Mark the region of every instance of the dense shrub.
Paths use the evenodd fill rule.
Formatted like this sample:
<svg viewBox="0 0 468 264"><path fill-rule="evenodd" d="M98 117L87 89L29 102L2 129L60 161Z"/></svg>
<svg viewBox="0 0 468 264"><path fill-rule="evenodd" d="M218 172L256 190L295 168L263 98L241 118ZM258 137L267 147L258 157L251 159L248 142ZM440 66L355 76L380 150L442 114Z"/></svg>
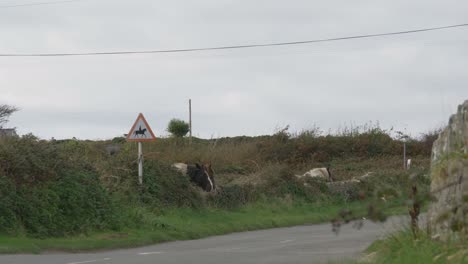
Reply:
<svg viewBox="0 0 468 264"><path fill-rule="evenodd" d="M379 158L390 156L403 155L403 142L395 137L393 130L384 130L375 125L371 125L353 129L344 130L334 134L325 135L316 129L304 131L297 134L290 133L284 129L273 135L253 137L236 137L205 140L197 138L193 140L192 144L174 144L174 139L161 139L152 143L145 144L145 152L153 159L169 163L174 162L206 162L211 161L218 173L238 173L242 174L256 172L266 165L272 163L282 163L294 167L300 166L304 164L319 163L323 165L332 162L337 159L362 158L362 159ZM420 139L414 138L409 139L407 143L407 156L413 158L417 156L430 156L432 140L435 136L431 135ZM126 144L131 146L132 150L136 153L136 144Z"/></svg>
<svg viewBox="0 0 468 264"><path fill-rule="evenodd" d="M16 202L12 203L2 196L0 207L4 210L8 210L11 219L18 219L20 224L24 230L29 234L42 237L45 236L58 236L77 233L85 233L91 230L100 229L119 229L119 213L118 209L113 202L110 196L101 185L96 174L91 172L70 172L62 175L55 181L32 185L22 184L14 188L9 191L9 196L14 196ZM12 231L7 225L0 227L4 231Z"/></svg>
<svg viewBox="0 0 468 264"><path fill-rule="evenodd" d="M59 199L58 206L60 213L60 223L62 226L58 229L66 232L85 232L92 229L119 229L119 207L115 204L110 195L99 182L99 176L94 172L78 172L70 171L61 175L60 179L51 186L52 191L58 194Z"/></svg>
<svg viewBox="0 0 468 264"><path fill-rule="evenodd" d="M356 157L362 157L369 158L393 155L401 155L403 146L403 142L392 137L390 131L382 130L378 126L360 130L344 132L336 135L321 135L315 131L304 131L293 137L283 131L270 137L261 139L257 144L258 151L266 161L281 162L286 162L289 164L295 164L313 161L324 162L329 162L333 159L339 158ZM433 135L422 138L422 140L411 139L407 145L407 151L408 155L415 156L424 155L429 156L431 151L431 147Z"/></svg>
<svg viewBox="0 0 468 264"><path fill-rule="evenodd" d="M17 198L15 186L10 180L5 177L0 175L0 232L10 232L16 229L18 223L17 220L17 216L15 211Z"/></svg>
<svg viewBox="0 0 468 264"><path fill-rule="evenodd" d="M63 167L62 162L56 147L48 142L39 140L35 137L31 135L26 135L21 138L17 137L12 137L4 139L0 142L0 174L9 178L17 183L32 182L36 182L54 178L57 176L57 169Z"/></svg>
<svg viewBox="0 0 468 264"><path fill-rule="evenodd" d="M294 176L290 167L286 165L277 164L273 164L264 168L257 176L255 188L255 192L270 197L280 198L289 197L295 198L307 201L315 201L328 191L326 184L322 181L313 179L301 180Z"/></svg>
<svg viewBox="0 0 468 264"><path fill-rule="evenodd" d="M329 189L330 193L337 199L346 202L354 201L360 199L363 193L364 194L365 193L360 183L350 183L342 184L338 182L334 184L330 184Z"/></svg>
<svg viewBox="0 0 468 264"><path fill-rule="evenodd" d="M173 135L175 137L183 137L188 133L190 129L189 124L182 120L178 119L172 119L169 123L167 129L167 131Z"/></svg>
<svg viewBox="0 0 468 264"><path fill-rule="evenodd" d="M145 204L160 206L197 207L203 206L204 202L199 190L197 187L193 186L188 177L186 177L177 172L169 166L155 161L148 161L145 165L144 184L141 188L140 197L141 201Z"/></svg>
<svg viewBox="0 0 468 264"><path fill-rule="evenodd" d="M115 229L119 227L118 213L109 193L100 182L99 176L89 161L91 155L87 156L91 150L85 143L77 141L50 142L38 139L30 134L22 137L15 137L3 139L0 143L0 232L11 232L22 230L29 234L39 236L53 236L87 232L94 229Z"/></svg>
<svg viewBox="0 0 468 264"><path fill-rule="evenodd" d="M208 199L210 205L220 208L224 208L231 209L240 207L248 203L252 202L257 201L259 197L259 193L256 187L250 184L244 185L233 185L224 187L215 195L211 195Z"/></svg>
<svg viewBox="0 0 468 264"><path fill-rule="evenodd" d="M315 166L331 165L334 175L343 180L362 174L372 169L379 168L376 177L361 185L359 190L349 188L338 191L344 201L355 200L362 191L368 196L400 196L404 190L393 187L409 183L409 174L401 171L400 157L394 163L382 158L401 154L402 142L392 138L387 131L374 128L364 131L353 131L336 135L322 135L316 131L306 131L293 136L284 129L272 136L226 138L218 140L194 139L192 145L186 144L176 145L169 139L161 139L152 143L145 143L144 183L141 187L137 181L136 144L124 142L122 138L117 138L112 141L40 140L32 135L0 139L0 232L23 232L36 236L57 236L133 226L145 220L139 219L143 211L148 210L156 214L168 207L187 207L196 208L210 206L221 208L235 208L260 199L276 198L314 202L335 194L331 193L325 182L312 179L298 180L292 172L303 172ZM216 171L216 179L220 187L216 194L207 194L191 183L187 177L173 170L169 165L174 162L200 162L211 161ZM434 139L432 135L423 141L414 139L407 141L409 156L424 155L429 156L428 141ZM116 143L121 145L119 152L113 155L106 154L106 145ZM413 167L425 167L415 157ZM375 164L374 159L384 160L382 164ZM162 224L156 221L154 227Z"/></svg>

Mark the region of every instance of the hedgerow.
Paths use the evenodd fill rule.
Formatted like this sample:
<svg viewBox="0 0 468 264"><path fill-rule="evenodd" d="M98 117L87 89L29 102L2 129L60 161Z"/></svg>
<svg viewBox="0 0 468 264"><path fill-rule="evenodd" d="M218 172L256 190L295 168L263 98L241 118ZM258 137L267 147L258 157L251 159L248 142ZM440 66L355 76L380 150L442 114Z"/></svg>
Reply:
<svg viewBox="0 0 468 264"><path fill-rule="evenodd" d="M212 140L194 139L192 145L183 140L175 142L171 139L160 139L153 143L145 143L144 183L141 187L137 181L136 145L117 137L111 141L42 140L32 135L0 139L0 233L23 233L36 237L64 236L91 232L95 230L116 230L140 224L139 210L148 210L161 215L165 208L179 207L188 208L198 208L211 207L225 209L232 209L272 197L311 202L318 202L332 199L344 202L359 199L361 192L368 196L389 196L391 187L400 184L402 179L406 181L408 174L392 167L399 166L399 159L389 158L400 154L402 142L390 136L389 132L376 127L363 131L354 131L333 135L322 135L314 131L293 135L284 130L270 136L225 138ZM332 193L323 181L310 180L300 181L293 174L313 167L330 165L337 178L345 180L368 170L377 170L378 181L364 183L359 190L349 189ZM219 187L216 193L209 194L202 192L184 176L172 169L170 165L175 162L212 162L216 172L215 179ZM420 140L413 139L408 142L408 153L414 157L423 157L419 163L422 171L427 165L427 158L430 154L429 142L433 137L428 136ZM105 151L108 144L117 144L121 150L112 155Z"/></svg>

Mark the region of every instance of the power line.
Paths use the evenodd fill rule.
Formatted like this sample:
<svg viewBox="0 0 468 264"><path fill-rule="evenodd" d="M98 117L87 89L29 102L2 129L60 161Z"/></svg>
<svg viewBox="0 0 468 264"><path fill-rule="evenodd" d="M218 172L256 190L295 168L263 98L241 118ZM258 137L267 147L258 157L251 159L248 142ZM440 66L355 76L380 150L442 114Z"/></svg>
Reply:
<svg viewBox="0 0 468 264"><path fill-rule="evenodd" d="M71 56L87 56L110 55L120 55L141 54L164 53L173 53L192 52L216 50L228 50L235 49L254 48L278 46L309 44L323 42L328 42L345 40L369 38L387 36L407 34L439 30L462 27L468 26L468 23L460 24L436 27L402 31L372 34L341 37L333 38L309 40L288 42L267 43L261 44L253 44L212 47L198 48L177 49L157 50L135 51L124 51L102 52L67 53L44 53L4 54L0 54L0 57L48 57Z"/></svg>
<svg viewBox="0 0 468 264"><path fill-rule="evenodd" d="M85 1L83 0L63 0L61 1L41 2L31 3L22 4L8 5L0 5L0 8L12 8L30 6L47 5L56 4L71 3L69 2Z"/></svg>

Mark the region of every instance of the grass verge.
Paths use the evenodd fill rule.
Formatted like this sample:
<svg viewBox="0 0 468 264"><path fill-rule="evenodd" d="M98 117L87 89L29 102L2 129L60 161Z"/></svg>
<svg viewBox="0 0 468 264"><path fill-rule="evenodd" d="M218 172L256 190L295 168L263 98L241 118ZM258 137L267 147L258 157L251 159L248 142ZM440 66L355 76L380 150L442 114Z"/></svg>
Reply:
<svg viewBox="0 0 468 264"><path fill-rule="evenodd" d="M143 208L137 208L133 209L136 216L142 218L142 225L137 228L126 229L119 232L102 232L70 237L38 239L25 236L13 236L0 235L0 253L40 253L46 251L64 251L71 252L88 251L141 246L161 242L168 241L194 239L210 236L243 231L308 224L323 223L336 216L341 209L350 209L357 215L366 215L367 203L363 202L356 202L345 204L313 204L301 202L288 202L280 200L268 202L261 202L245 206L241 208L231 210L211 209L196 209L180 208L168 209L156 213ZM403 207L388 208L393 213L404 211Z"/></svg>
<svg viewBox="0 0 468 264"><path fill-rule="evenodd" d="M367 249L366 256L357 263L390 263L413 264L422 263L426 264L431 263L468 263L468 242L452 242L444 243L432 240L428 235L422 232L418 238L419 239L414 239L411 230L406 230L394 234L383 240L379 240L375 242Z"/></svg>

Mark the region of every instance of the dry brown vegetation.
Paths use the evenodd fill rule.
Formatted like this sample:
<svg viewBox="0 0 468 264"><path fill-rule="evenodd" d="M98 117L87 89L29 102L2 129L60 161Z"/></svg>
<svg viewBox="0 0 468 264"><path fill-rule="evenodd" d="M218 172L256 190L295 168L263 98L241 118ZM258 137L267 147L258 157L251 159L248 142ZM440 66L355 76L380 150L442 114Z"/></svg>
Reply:
<svg viewBox="0 0 468 264"><path fill-rule="evenodd" d="M71 234L103 229L118 229L137 225L140 218L132 213L134 208L143 207L153 211L177 207L232 209L271 198L317 203L348 202L358 199L374 197L401 198L405 196L404 186L408 184L410 172L423 179L429 165L430 148L424 140L413 139L408 141L408 155L413 161L412 172L403 171L402 142L393 138L388 131L374 127L363 130L350 130L334 135L321 135L314 130L291 135L285 129L271 136L223 138L210 140L196 139L189 145L187 139L167 138L144 144L145 165L143 187L137 184L137 151L135 143L128 143L122 138L104 141L56 140L41 140L31 135L0 139L0 232L16 233L23 232L34 235L46 236ZM173 162L211 162L216 172L215 180L221 187L217 194L207 195L201 192L184 177L170 168ZM321 181L310 181L307 185L297 180L294 174L304 172L312 168L330 166L335 179L346 180L373 171L375 176L358 188L345 188L334 191ZM121 150L111 155L105 148L112 144ZM79 222L90 216L97 221Z"/></svg>

